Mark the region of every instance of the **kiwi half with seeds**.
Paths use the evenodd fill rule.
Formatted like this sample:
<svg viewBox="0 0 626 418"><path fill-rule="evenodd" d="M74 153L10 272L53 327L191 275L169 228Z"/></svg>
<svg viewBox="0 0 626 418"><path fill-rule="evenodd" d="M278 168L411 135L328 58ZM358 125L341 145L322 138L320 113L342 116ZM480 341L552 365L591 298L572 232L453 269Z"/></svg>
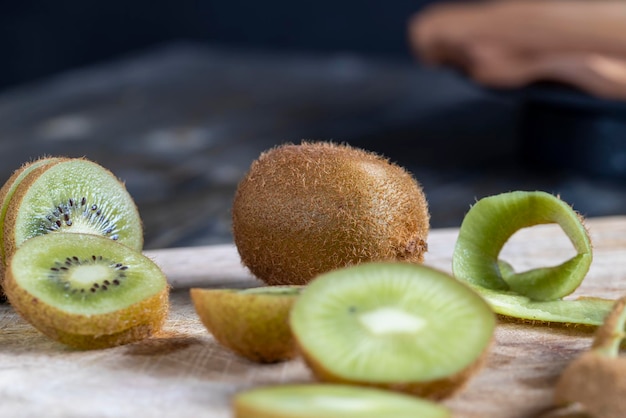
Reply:
<svg viewBox="0 0 626 418"><path fill-rule="evenodd" d="M293 385L270 386L251 389L236 394L233 399L233 406L235 418L360 418L448 418L452 416L447 408L433 402L406 395L378 389L345 385L327 384L291 384Z"/></svg>
<svg viewBox="0 0 626 418"><path fill-rule="evenodd" d="M429 229L429 215L426 198L421 187L408 171L378 155L358 148L326 142L305 142L299 145L285 144L262 153L239 184L235 196L232 209L233 237L243 263L256 277L271 285L302 285L321 273L345 266L371 261L400 261L422 263L427 247L427 237Z"/></svg>
<svg viewBox="0 0 626 418"><path fill-rule="evenodd" d="M295 344L290 330L288 321L290 310L301 290L301 286L272 286L246 289L206 289L192 288L190 293L195 309L202 322L216 340L239 355L256 362L270 363L288 360L296 356Z"/></svg>
<svg viewBox="0 0 626 418"><path fill-rule="evenodd" d="M494 313L482 298L469 287L443 272L421 265L388 262L384 263L366 263L329 272L317 277L304 289L292 308L290 323L294 337L305 361L320 381L355 384L385 388L435 399L445 398L457 391L482 364L492 340L496 321Z"/></svg>
<svg viewBox="0 0 626 418"><path fill-rule="evenodd" d="M135 250L141 250L143 246L143 237L142 224L136 205L123 184L112 173L95 162L79 158L51 158L36 162L26 168L12 185L3 205L4 212L2 237L3 263L7 264L10 257L21 244L30 238L43 234L60 232L87 233L101 235L124 244Z"/></svg>
<svg viewBox="0 0 626 418"><path fill-rule="evenodd" d="M575 300L562 298L573 292L586 276L592 261L592 244L581 216L566 203L557 197L543 191L515 191L483 198L473 205L463 220L453 255L452 270L456 278L467 283L484 296L497 314L525 321L596 326L602 324L604 318L612 308L613 301L605 299L582 297ZM510 264L499 258L500 252L510 237L521 228L547 223L556 223L561 227L572 243L578 254L556 266L533 269L523 272L516 272Z"/></svg>
<svg viewBox="0 0 626 418"><path fill-rule="evenodd" d="M102 236L90 234L59 234L39 235L24 242L12 256L5 277L4 288L10 303L21 316L44 334L67 345L82 349L103 348L137 341L159 331L167 315L169 287L163 274L157 265L139 252Z"/></svg>

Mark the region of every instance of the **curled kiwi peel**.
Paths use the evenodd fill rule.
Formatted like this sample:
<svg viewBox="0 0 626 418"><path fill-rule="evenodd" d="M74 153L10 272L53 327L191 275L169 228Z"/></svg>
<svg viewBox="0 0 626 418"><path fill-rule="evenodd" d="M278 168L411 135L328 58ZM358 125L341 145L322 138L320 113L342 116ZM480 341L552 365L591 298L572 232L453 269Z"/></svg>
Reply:
<svg viewBox="0 0 626 418"><path fill-rule="evenodd" d="M169 287L159 267L139 252L102 236L91 234L71 233L56 233L41 235L28 239L13 254L6 272L4 290L13 308L27 321L45 335L69 346L81 349L103 348L138 341L159 331L167 317Z"/></svg>
<svg viewBox="0 0 626 418"><path fill-rule="evenodd" d="M493 337L496 316L483 299L472 289L443 272L421 265L396 262L371 262L335 270L318 276L305 288L294 304L290 317L291 329L302 356L318 380L328 382L378 387L435 399L443 399L455 393L482 365Z"/></svg>
<svg viewBox="0 0 626 418"><path fill-rule="evenodd" d="M482 295L499 315L535 322L577 324L599 326L612 307L613 300L583 297L574 300L562 299L577 289L589 270L592 260L592 247L590 238L581 216L566 203L556 196L540 191L516 191L483 198L470 208L461 225L453 256L452 270L456 278L467 283ZM533 269L517 273L507 261L498 258L503 246L513 234L522 228L549 223L557 223L570 240L577 254L557 266Z"/></svg>
<svg viewBox="0 0 626 418"><path fill-rule="evenodd" d="M246 390L235 395L233 399L234 418L343 418L347 417L358 418L380 418L384 417L403 418L448 418L452 416L450 411L445 407L430 401L411 396L378 389L336 384L293 384L285 385L260 387Z"/></svg>
<svg viewBox="0 0 626 418"><path fill-rule="evenodd" d="M554 400L556 406L564 406L574 404L582 405L585 411L594 417L611 418L621 418L626 416L626 400L623 395L626 391L626 358L619 356L620 347L626 336L625 330L626 318L626 296L618 299L600 327L596 331L591 349L587 351L571 362L562 373L555 388Z"/></svg>
<svg viewBox="0 0 626 418"><path fill-rule="evenodd" d="M203 324L219 343L241 356L258 363L271 363L293 359L296 355L296 347L289 326L288 320L291 307L301 291L302 286L266 286L247 289L208 289L192 288L190 294L195 310Z"/></svg>

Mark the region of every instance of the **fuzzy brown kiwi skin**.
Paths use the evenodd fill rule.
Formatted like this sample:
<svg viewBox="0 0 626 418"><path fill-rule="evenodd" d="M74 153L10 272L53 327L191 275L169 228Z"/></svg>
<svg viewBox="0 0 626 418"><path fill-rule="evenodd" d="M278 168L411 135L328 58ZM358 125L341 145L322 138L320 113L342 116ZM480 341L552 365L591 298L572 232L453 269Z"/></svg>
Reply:
<svg viewBox="0 0 626 418"><path fill-rule="evenodd" d="M426 198L420 184L403 168L376 154L346 145L324 142L305 142L299 145L285 144L262 153L239 184L234 198L232 214L234 240L244 265L258 278L270 285L303 285L319 274L337 268L369 261L400 261L422 263L426 249L430 218Z"/></svg>
<svg viewBox="0 0 626 418"><path fill-rule="evenodd" d="M229 289L208 289L192 288L190 294L194 307L202 323L218 342L240 356L257 363L274 363L289 360L296 356L296 346L288 322L289 312L297 296L293 294L283 296L259 293L245 294Z"/></svg>
<svg viewBox="0 0 626 418"><path fill-rule="evenodd" d="M382 383L350 380L334 374L326 368L304 349L304 347L296 340L296 345L299 352L305 363L316 379L322 382L358 385L363 386L395 391L433 400L442 400L448 398L462 390L472 376L482 369L487 359L493 344L493 340L489 342L484 350L477 359L462 370L450 376L440 379L430 381L410 382Z"/></svg>
<svg viewBox="0 0 626 418"><path fill-rule="evenodd" d="M98 315L97 319L92 316L67 313L47 304L21 288L14 279L9 267L6 275L5 284L5 291L13 307L22 317L29 318L29 322L45 335L66 345L79 349L93 349L106 348L126 344L144 339L159 331L162 327L167 317L169 309L168 297L170 288L165 287L161 292L127 308L106 314Z"/></svg>
<svg viewBox="0 0 626 418"><path fill-rule="evenodd" d="M4 221L9 203L19 185L32 171L39 170L44 170L51 165L61 161L67 160L67 158L61 157L43 157L24 164L19 168L13 172L9 178L0 189L0 207L2 211L0 214L0 299L5 297L2 291L2 283L7 264L9 259L5 256L4 241Z"/></svg>

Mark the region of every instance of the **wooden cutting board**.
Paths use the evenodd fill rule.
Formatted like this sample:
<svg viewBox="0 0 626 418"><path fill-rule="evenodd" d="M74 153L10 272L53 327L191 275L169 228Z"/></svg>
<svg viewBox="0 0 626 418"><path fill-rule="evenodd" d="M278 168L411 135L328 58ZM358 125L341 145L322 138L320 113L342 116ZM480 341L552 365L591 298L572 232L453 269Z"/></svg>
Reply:
<svg viewBox="0 0 626 418"><path fill-rule="evenodd" d="M271 365L257 365L235 356L215 342L197 319L188 295L188 287L246 287L259 285L240 264L236 249L230 245L159 250L145 252L162 267L173 285L171 314L163 334L139 343L104 350L76 351L52 341L40 334L15 314L9 305L0 306L0 417L214 417L230 417L230 397L239 390L259 385L312 381L309 372L300 360ZM575 329L501 323L497 328L495 341L486 365L460 394L444 402L454 411L454 417L507 418L538 417L550 408L554 382L566 364L589 346L592 335ZM576 293L615 298L626 290L626 217L592 219L587 222L594 244L594 260L588 277ZM521 230L504 249L503 256L519 269L555 264L574 254L571 245L557 225L548 225ZM449 272L458 230L453 229L431 231L427 264Z"/></svg>

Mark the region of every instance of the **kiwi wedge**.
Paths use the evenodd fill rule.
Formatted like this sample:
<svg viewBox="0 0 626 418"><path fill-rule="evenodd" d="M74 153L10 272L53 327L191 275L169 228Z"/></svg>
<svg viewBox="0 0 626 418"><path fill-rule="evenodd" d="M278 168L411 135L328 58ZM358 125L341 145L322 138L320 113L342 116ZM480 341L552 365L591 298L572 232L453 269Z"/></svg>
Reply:
<svg viewBox="0 0 626 418"><path fill-rule="evenodd" d="M380 418L384 417L403 418L448 418L452 416L447 408L430 401L406 395L378 389L336 384L294 384L290 385L259 387L236 394L233 399L233 406L235 418L360 418Z"/></svg>
<svg viewBox="0 0 626 418"><path fill-rule="evenodd" d="M427 236L429 229L429 215L426 198L419 183L403 168L374 153L353 147L326 142L305 142L299 145L285 144L262 153L239 184L234 199L232 211L233 237L243 263L256 277L271 285L304 285L318 274L348 265L371 261L403 261L421 263L427 248Z"/></svg>
<svg viewBox="0 0 626 418"><path fill-rule="evenodd" d="M575 324L594 326L600 325L612 306L613 301L597 298L562 299L577 289L589 270L592 260L592 244L582 217L560 198L541 191L515 191L483 198L473 205L464 218L454 250L452 268L454 276L470 285L485 297L496 313L507 317L536 322ZM508 262L498 257L507 240L521 228L548 223L557 223L571 241L577 254L573 257L556 266L533 269L523 272L516 272Z"/></svg>
<svg viewBox="0 0 626 418"><path fill-rule="evenodd" d="M496 321L494 313L481 297L467 286L443 272L421 265L407 263L373 262L340 269L318 276L305 288L294 304L290 317L292 332L305 361L320 381L357 384L391 389L434 399L444 398L456 392L482 364L493 336Z"/></svg>
<svg viewBox="0 0 626 418"><path fill-rule="evenodd" d="M557 406L576 404L582 405L586 411L593 417L613 418L621 418L626 416L626 400L623 395L626 391L626 358L620 357L619 353L621 345L626 337L625 331L626 319L626 297L621 297L614 304L612 309L605 319L603 323L596 331L591 349L587 351L571 362L562 373L556 385L554 399Z"/></svg>
<svg viewBox="0 0 626 418"><path fill-rule="evenodd" d="M3 264L7 264L10 257L21 244L32 237L53 232L87 233L101 235L124 244L136 250L141 250L143 246L143 234L141 220L135 204L125 187L112 173L95 162L79 158L48 158L29 164L15 174L13 181L8 181L6 197L2 204L2 246Z"/></svg>
<svg viewBox="0 0 626 418"><path fill-rule="evenodd" d="M217 341L237 354L252 361L262 363L271 363L287 360L296 356L295 344L289 326L288 319L291 307L300 293L301 286L274 286L245 289L208 289L192 288L190 292L194 307L203 324Z"/></svg>
<svg viewBox="0 0 626 418"><path fill-rule="evenodd" d="M44 334L67 345L82 349L103 348L137 341L157 332L165 321L168 311L168 298L169 288L164 275L154 263L139 252L100 235L86 234L59 234L39 235L24 242L11 257L4 283L4 289L10 303L23 318Z"/></svg>

